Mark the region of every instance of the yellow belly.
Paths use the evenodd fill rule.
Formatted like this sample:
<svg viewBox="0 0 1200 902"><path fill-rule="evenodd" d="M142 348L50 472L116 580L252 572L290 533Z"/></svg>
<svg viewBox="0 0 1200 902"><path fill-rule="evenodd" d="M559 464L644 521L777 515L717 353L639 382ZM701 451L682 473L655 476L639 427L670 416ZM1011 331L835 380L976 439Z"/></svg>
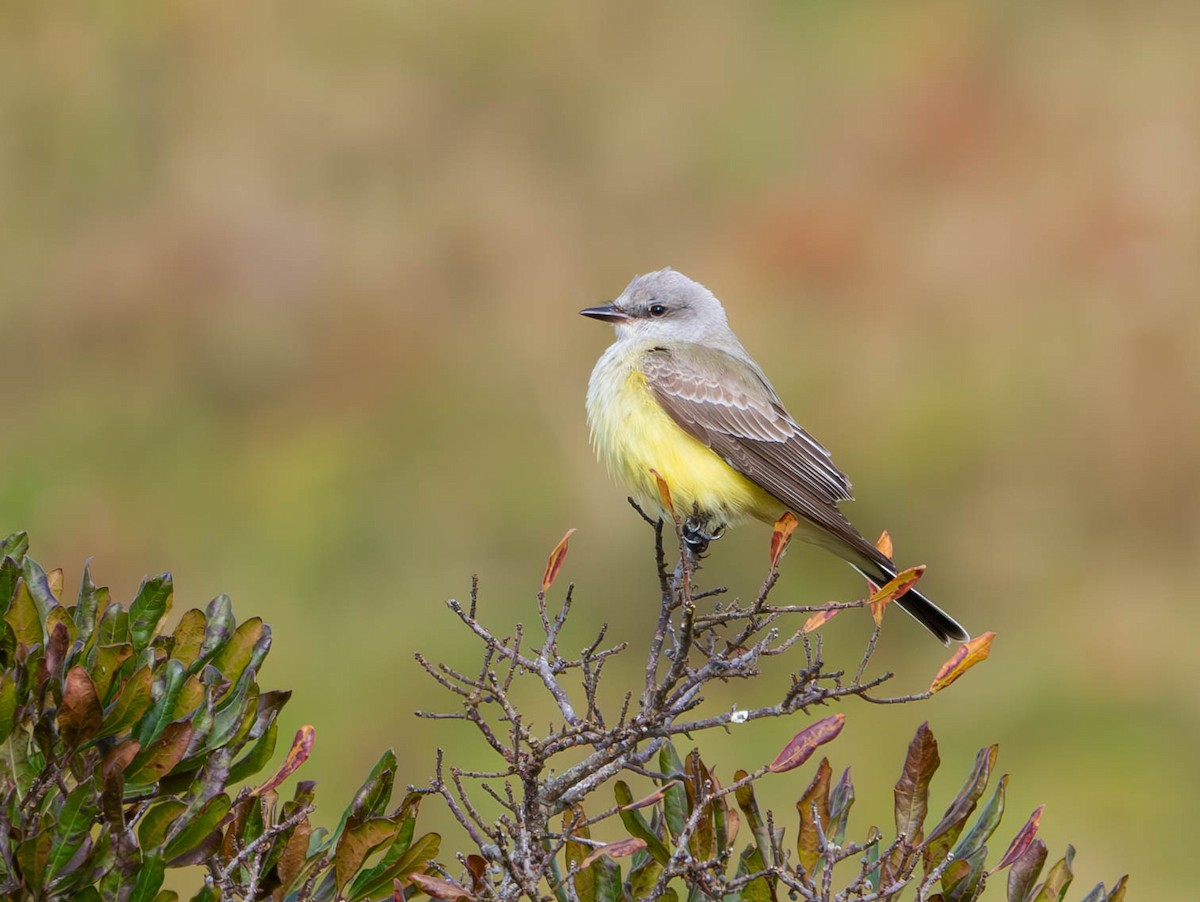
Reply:
<svg viewBox="0 0 1200 902"><path fill-rule="evenodd" d="M784 511L784 505L735 470L718 455L679 427L654 399L640 370L602 359L589 386L588 408L593 441L598 455L616 478L628 487L647 510L662 510L652 468L666 480L677 515L688 517L696 511L720 523L733 525L751 516L771 523Z"/></svg>

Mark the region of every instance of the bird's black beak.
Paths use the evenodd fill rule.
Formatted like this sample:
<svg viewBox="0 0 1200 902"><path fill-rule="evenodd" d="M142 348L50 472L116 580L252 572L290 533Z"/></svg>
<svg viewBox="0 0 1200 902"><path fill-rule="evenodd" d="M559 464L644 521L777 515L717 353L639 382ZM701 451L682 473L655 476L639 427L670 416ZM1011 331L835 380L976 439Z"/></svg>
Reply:
<svg viewBox="0 0 1200 902"><path fill-rule="evenodd" d="M585 308L580 311L580 314L592 318L606 322L613 323L619 323L629 320L630 316L616 307L614 303Z"/></svg>

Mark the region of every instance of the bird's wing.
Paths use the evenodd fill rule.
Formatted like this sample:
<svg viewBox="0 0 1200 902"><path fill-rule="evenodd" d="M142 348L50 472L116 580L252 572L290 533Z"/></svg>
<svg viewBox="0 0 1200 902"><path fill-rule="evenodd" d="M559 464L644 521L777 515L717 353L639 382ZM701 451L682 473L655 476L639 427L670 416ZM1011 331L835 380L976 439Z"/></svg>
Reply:
<svg viewBox="0 0 1200 902"><path fill-rule="evenodd" d="M727 461L730 465L793 510L853 545L865 543L836 507L838 502L852 499L850 480L833 464L830 454L787 413L778 397L755 366L725 352L695 344L680 344L655 348L645 354L641 369L655 398L678 425Z"/></svg>

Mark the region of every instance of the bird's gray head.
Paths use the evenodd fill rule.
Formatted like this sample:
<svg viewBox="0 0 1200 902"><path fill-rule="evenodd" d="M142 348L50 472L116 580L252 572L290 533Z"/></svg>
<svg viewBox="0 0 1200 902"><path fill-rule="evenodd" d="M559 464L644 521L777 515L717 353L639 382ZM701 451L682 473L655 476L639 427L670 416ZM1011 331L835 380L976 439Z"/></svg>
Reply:
<svg viewBox="0 0 1200 902"><path fill-rule="evenodd" d="M582 310L580 314L613 324L619 340L640 339L694 342L720 345L733 338L722 305L707 288L672 269L668 268L635 277L616 300L609 304Z"/></svg>

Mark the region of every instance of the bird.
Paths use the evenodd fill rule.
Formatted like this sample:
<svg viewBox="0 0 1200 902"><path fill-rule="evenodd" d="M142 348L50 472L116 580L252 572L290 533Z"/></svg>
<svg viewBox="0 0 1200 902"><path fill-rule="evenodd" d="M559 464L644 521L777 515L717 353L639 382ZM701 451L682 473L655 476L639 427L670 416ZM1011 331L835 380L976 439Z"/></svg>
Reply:
<svg viewBox="0 0 1200 902"><path fill-rule="evenodd" d="M658 476L668 485L673 508L681 512L685 548L697 560L725 530L752 518L772 524L789 511L799 519L795 536L838 555L875 585L883 585L899 572L891 558L862 536L838 507L853 498L851 482L833 461L830 453L789 413L767 377L730 328L724 307L711 291L676 270L667 268L635 277L613 302L580 310L580 315L613 325L617 339L601 354L588 382L586 406L592 445L612 476L626 486L643 506L671 520L658 489ZM900 606L945 644L969 640L969 634L955 619L913 588L897 599Z"/></svg>

